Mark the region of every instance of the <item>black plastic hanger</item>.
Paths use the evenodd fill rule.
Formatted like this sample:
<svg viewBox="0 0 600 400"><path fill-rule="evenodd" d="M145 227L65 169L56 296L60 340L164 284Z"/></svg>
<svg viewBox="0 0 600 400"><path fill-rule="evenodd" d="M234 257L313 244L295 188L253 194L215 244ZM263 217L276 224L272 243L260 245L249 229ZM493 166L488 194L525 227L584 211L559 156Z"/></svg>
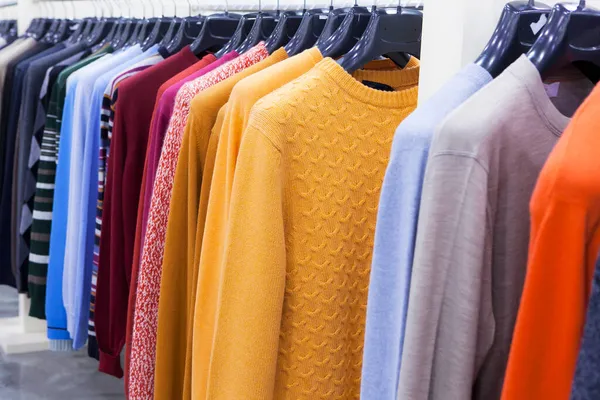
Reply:
<svg viewBox="0 0 600 400"><path fill-rule="evenodd" d="M75 23L69 19L62 19L52 39L52 43L59 43L67 39L72 31L71 29Z"/></svg>
<svg viewBox="0 0 600 400"><path fill-rule="evenodd" d="M544 22L550 12L550 7L543 3L535 4L533 0L527 1L517 1L506 4L494 33L481 54L475 62L478 65L484 68L494 77L496 77L518 58L529 50L536 39L542 31L543 25L536 29L534 27Z"/></svg>
<svg viewBox="0 0 600 400"><path fill-rule="evenodd" d="M103 18L98 21L89 36L85 39L88 45L95 46L100 44L105 45L108 41L104 42L105 38L109 37L110 33L116 28L116 19L112 18Z"/></svg>
<svg viewBox="0 0 600 400"><path fill-rule="evenodd" d="M137 42L138 44L143 45L144 41L149 37L155 26L159 20L158 18L145 18L142 22L142 24L138 35Z"/></svg>
<svg viewBox="0 0 600 400"><path fill-rule="evenodd" d="M267 38L273 31L277 23L277 19L273 15L262 12L259 11L256 16L252 27L244 41L237 47L235 49L238 54L242 54L259 43Z"/></svg>
<svg viewBox="0 0 600 400"><path fill-rule="evenodd" d="M141 31L147 29L147 24L148 26L149 21L146 17L146 5L144 1L139 1L142 5L143 15L141 19L136 18L134 24L132 32L127 40L124 45L124 47L130 47L141 43L140 34Z"/></svg>
<svg viewBox="0 0 600 400"><path fill-rule="evenodd" d="M11 27L9 32L11 37L16 38L18 34L18 29L16 20L13 20Z"/></svg>
<svg viewBox="0 0 600 400"><path fill-rule="evenodd" d="M110 26L110 30L108 31L106 35L104 35L102 39L96 46L96 47L92 49L95 51L99 48L103 47L111 43L120 28L119 28L122 22L122 19L118 18L113 18L112 21L112 25Z"/></svg>
<svg viewBox="0 0 600 400"><path fill-rule="evenodd" d="M80 35L77 39L78 43L80 41L87 40L87 38L91 36L91 34L95 29L97 25L99 22L99 20L95 18L86 18L84 19L85 25Z"/></svg>
<svg viewBox="0 0 600 400"><path fill-rule="evenodd" d="M36 18L32 19L28 27L25 32L25 35L30 36L31 36L36 29L38 24L39 24L40 20L39 18Z"/></svg>
<svg viewBox="0 0 600 400"><path fill-rule="evenodd" d="M367 27L372 15L367 8L363 7L354 6L347 11L343 20L336 31L327 39L317 45L323 57L330 57L335 59L349 52L363 35Z"/></svg>
<svg viewBox="0 0 600 400"><path fill-rule="evenodd" d="M397 64L401 66L405 65L409 58L406 54L420 58L420 53L423 17L421 10L398 7L396 14L386 14L374 6L369 23L362 37L351 50L337 62L348 72L354 72L369 62L383 55L389 58Z"/></svg>
<svg viewBox="0 0 600 400"><path fill-rule="evenodd" d="M235 49L239 47L246 38L251 30L254 24L255 19L258 14L256 13L250 13L242 15L238 22L235 30L230 39L223 46L220 50L215 53L215 57L219 58Z"/></svg>
<svg viewBox="0 0 600 400"><path fill-rule="evenodd" d="M47 18L40 20L40 23L37 28L36 32L34 32L34 38L38 39L38 40L42 41L46 34L52 30L55 30L58 26L59 21L53 18L45 19ZM56 20L56 25L55 23Z"/></svg>
<svg viewBox="0 0 600 400"><path fill-rule="evenodd" d="M199 55L205 51L213 52L221 48L230 40L237 29L238 23L240 20L240 15L236 14L230 14L228 11L223 14L216 14L208 16L205 20L200 32L191 44L191 49L194 54Z"/></svg>
<svg viewBox="0 0 600 400"><path fill-rule="evenodd" d="M575 10L571 11L565 5L559 4L555 5L541 34L527 54L529 60L533 63L543 76L550 74L554 71L571 64L576 64L592 81L597 81L600 75L600 12L586 7L585 0L581 0Z"/></svg>
<svg viewBox="0 0 600 400"><path fill-rule="evenodd" d="M81 20L77 20L73 21L74 23L71 27L72 30L71 33L67 39L66 42L70 44L76 43L80 38L84 30L88 23L87 19L83 19Z"/></svg>
<svg viewBox="0 0 600 400"><path fill-rule="evenodd" d="M285 12L280 12L278 21L272 33L265 41L265 46L270 55L271 54L278 49L286 45L294 35L298 29L302 20L302 15L292 11L287 11Z"/></svg>
<svg viewBox="0 0 600 400"><path fill-rule="evenodd" d="M132 18L126 18L123 24L123 28L113 44L113 46L116 50L124 48L127 42L131 36L135 25L136 24L136 20Z"/></svg>
<svg viewBox="0 0 600 400"><path fill-rule="evenodd" d="M135 19L133 28L132 32L126 42L125 41L124 47L129 47L134 45L138 43L138 39L140 31L144 23L144 19Z"/></svg>
<svg viewBox="0 0 600 400"><path fill-rule="evenodd" d="M163 17L157 19L154 24L153 28L149 35L144 39L142 46L144 51L148 50L149 48L158 43L164 38L166 34L171 28L172 20Z"/></svg>
<svg viewBox="0 0 600 400"><path fill-rule="evenodd" d="M321 9L316 9L312 10L305 10L299 27L294 35L285 46L285 50L290 57L300 53L305 50L310 48L315 44L324 28L327 18L327 14L324 14Z"/></svg>
<svg viewBox="0 0 600 400"><path fill-rule="evenodd" d="M171 19L169 27L166 32L164 36L159 43L160 47L165 47L169 44L173 37L176 32L182 23L183 22L182 18L176 17L176 16Z"/></svg>
<svg viewBox="0 0 600 400"><path fill-rule="evenodd" d="M127 20L123 18L119 18L117 21L117 25L112 38L110 41L111 47L112 47L116 50L121 36L123 31L123 29Z"/></svg>
<svg viewBox="0 0 600 400"><path fill-rule="evenodd" d="M62 20L60 19L53 19L51 23L46 32L41 39L42 42L47 43L53 43L54 39L54 36L57 31L59 26L60 26Z"/></svg>
<svg viewBox="0 0 600 400"><path fill-rule="evenodd" d="M316 47L321 48L322 43L326 40L337 30L344 18L348 10L349 9L344 8L334 9L333 6L330 6L328 16L324 27L315 45Z"/></svg>
<svg viewBox="0 0 600 400"><path fill-rule="evenodd" d="M184 17L180 25L169 43L165 46L168 53L172 55L176 53L194 41L200 32L205 20L205 17L200 16Z"/></svg>

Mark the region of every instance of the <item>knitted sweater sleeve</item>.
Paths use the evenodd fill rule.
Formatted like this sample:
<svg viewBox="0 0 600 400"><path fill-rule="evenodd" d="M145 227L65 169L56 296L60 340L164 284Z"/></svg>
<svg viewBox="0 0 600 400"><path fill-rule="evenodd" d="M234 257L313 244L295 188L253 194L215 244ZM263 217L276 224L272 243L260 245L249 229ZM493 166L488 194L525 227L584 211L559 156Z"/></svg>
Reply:
<svg viewBox="0 0 600 400"><path fill-rule="evenodd" d="M494 326L491 294L491 234L488 230L487 172L473 156L459 152L446 152L431 155L428 162L424 181L408 307L408 312L399 381L398 399L465 399L471 397L473 377L477 374L493 342Z"/></svg>
<svg viewBox="0 0 600 400"><path fill-rule="evenodd" d="M588 278L591 274L583 267L586 263L586 232L589 221L585 209L579 203L552 198L545 201L546 212L540 224L532 224L528 265L526 278L514 332L502 394L502 400L529 398L559 399L569 398L582 334L589 291Z"/></svg>
<svg viewBox="0 0 600 400"><path fill-rule="evenodd" d="M117 254L118 246L114 249L116 243L122 243L121 229L119 221L122 211L118 206L121 194L118 188L122 187L123 181L123 170L125 153L124 144L123 117L120 109L116 110L110 156L108 162L107 180L104 199L102 233L101 237L95 312L96 335L100 352L100 363L99 370L108 374L121 378L124 374L120 364L120 352L124 344L126 327L121 321L125 322L126 318L128 295L128 284L124 273L116 267L123 266L118 262L122 256Z"/></svg>
<svg viewBox="0 0 600 400"><path fill-rule="evenodd" d="M209 376L208 397L212 399L269 399L273 398L286 272L286 257L284 233L283 192L280 163L281 154L274 144L255 127L250 124L242 141L234 180L223 262L221 266L221 282L215 335Z"/></svg>
<svg viewBox="0 0 600 400"><path fill-rule="evenodd" d="M169 209L161 277L158 310L158 318L154 388L156 398L181 398L183 393L186 359L188 329L191 322L188 318L190 314L189 307L193 306L192 299L192 285L197 284L193 279L193 266L195 238L198 213L198 205L202 180L202 168L205 159L200 156L194 143L199 127L191 114L186 125L178 158Z"/></svg>

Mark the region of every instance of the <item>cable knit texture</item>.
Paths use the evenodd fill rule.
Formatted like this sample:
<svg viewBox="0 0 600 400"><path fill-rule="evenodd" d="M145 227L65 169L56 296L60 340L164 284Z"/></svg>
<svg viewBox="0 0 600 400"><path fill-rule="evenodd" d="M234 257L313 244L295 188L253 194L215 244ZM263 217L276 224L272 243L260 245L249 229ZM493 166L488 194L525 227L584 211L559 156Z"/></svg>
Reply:
<svg viewBox="0 0 600 400"><path fill-rule="evenodd" d="M220 291L216 332L212 354L207 399L359 399L366 304L374 233L380 191L395 128L416 107L418 67L378 71L360 70L352 77L328 57L307 73L260 100L253 108L248 127L242 139L232 192ZM389 92L368 88L361 81L381 82L395 89Z"/></svg>
<svg viewBox="0 0 600 400"><path fill-rule="evenodd" d="M190 108L191 101L198 93L266 57L268 54L264 45L260 44L244 55L183 86L177 94L175 105L163 146L153 190L147 227L138 279L130 364L129 387L130 399L170 399L181 398L184 358L173 348L185 343L184 336L165 336L175 341L167 344L164 355L157 368L157 379L159 386L154 394L155 372L155 362L157 354L157 337L162 268L168 216L175 173L183 136ZM184 317L188 315L186 309L176 309L168 308L166 314L179 313ZM176 327L167 322L167 334ZM168 280L166 283L169 288L172 282ZM178 287L177 289L185 293L184 288Z"/></svg>
<svg viewBox="0 0 600 400"><path fill-rule="evenodd" d="M195 255L199 264L193 322L193 356L192 398L206 398L207 381L213 340L218 297L219 267L222 260L223 243L230 201L230 197L240 140L247 125L252 107L259 99L310 70L323 58L317 48L313 47L303 53L280 62L241 80L232 90L227 105L221 109L225 113L221 126L215 125L211 134L207 159L211 153L211 144L215 146L215 160L209 186L208 179L204 179L201 191L200 209L205 211L205 226L197 226L204 231L196 234L197 239ZM192 102L191 118L196 115L200 118L204 112L202 102ZM202 236L202 244L197 242Z"/></svg>

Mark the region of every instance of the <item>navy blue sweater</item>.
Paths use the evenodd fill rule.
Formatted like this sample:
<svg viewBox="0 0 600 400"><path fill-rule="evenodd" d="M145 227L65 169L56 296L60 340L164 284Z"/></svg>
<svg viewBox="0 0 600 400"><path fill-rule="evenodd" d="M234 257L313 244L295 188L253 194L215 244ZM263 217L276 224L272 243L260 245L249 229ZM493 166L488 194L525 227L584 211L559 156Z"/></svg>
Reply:
<svg viewBox="0 0 600 400"><path fill-rule="evenodd" d="M599 256L596 266L592 286L592 291L588 306L585 326L578 357L575 375L572 386L571 396L571 400L595 400L600 399L600 258Z"/></svg>

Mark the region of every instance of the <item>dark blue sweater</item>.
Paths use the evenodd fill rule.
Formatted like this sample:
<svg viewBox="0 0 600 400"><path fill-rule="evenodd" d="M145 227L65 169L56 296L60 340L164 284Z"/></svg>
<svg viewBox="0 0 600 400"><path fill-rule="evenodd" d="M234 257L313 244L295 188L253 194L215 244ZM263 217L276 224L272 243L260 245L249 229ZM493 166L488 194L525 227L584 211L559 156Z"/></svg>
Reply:
<svg viewBox="0 0 600 400"><path fill-rule="evenodd" d="M592 291L588 306L585 326L578 357L575 375L572 386L571 400L595 400L600 399L600 258L599 256L596 266L592 286Z"/></svg>

